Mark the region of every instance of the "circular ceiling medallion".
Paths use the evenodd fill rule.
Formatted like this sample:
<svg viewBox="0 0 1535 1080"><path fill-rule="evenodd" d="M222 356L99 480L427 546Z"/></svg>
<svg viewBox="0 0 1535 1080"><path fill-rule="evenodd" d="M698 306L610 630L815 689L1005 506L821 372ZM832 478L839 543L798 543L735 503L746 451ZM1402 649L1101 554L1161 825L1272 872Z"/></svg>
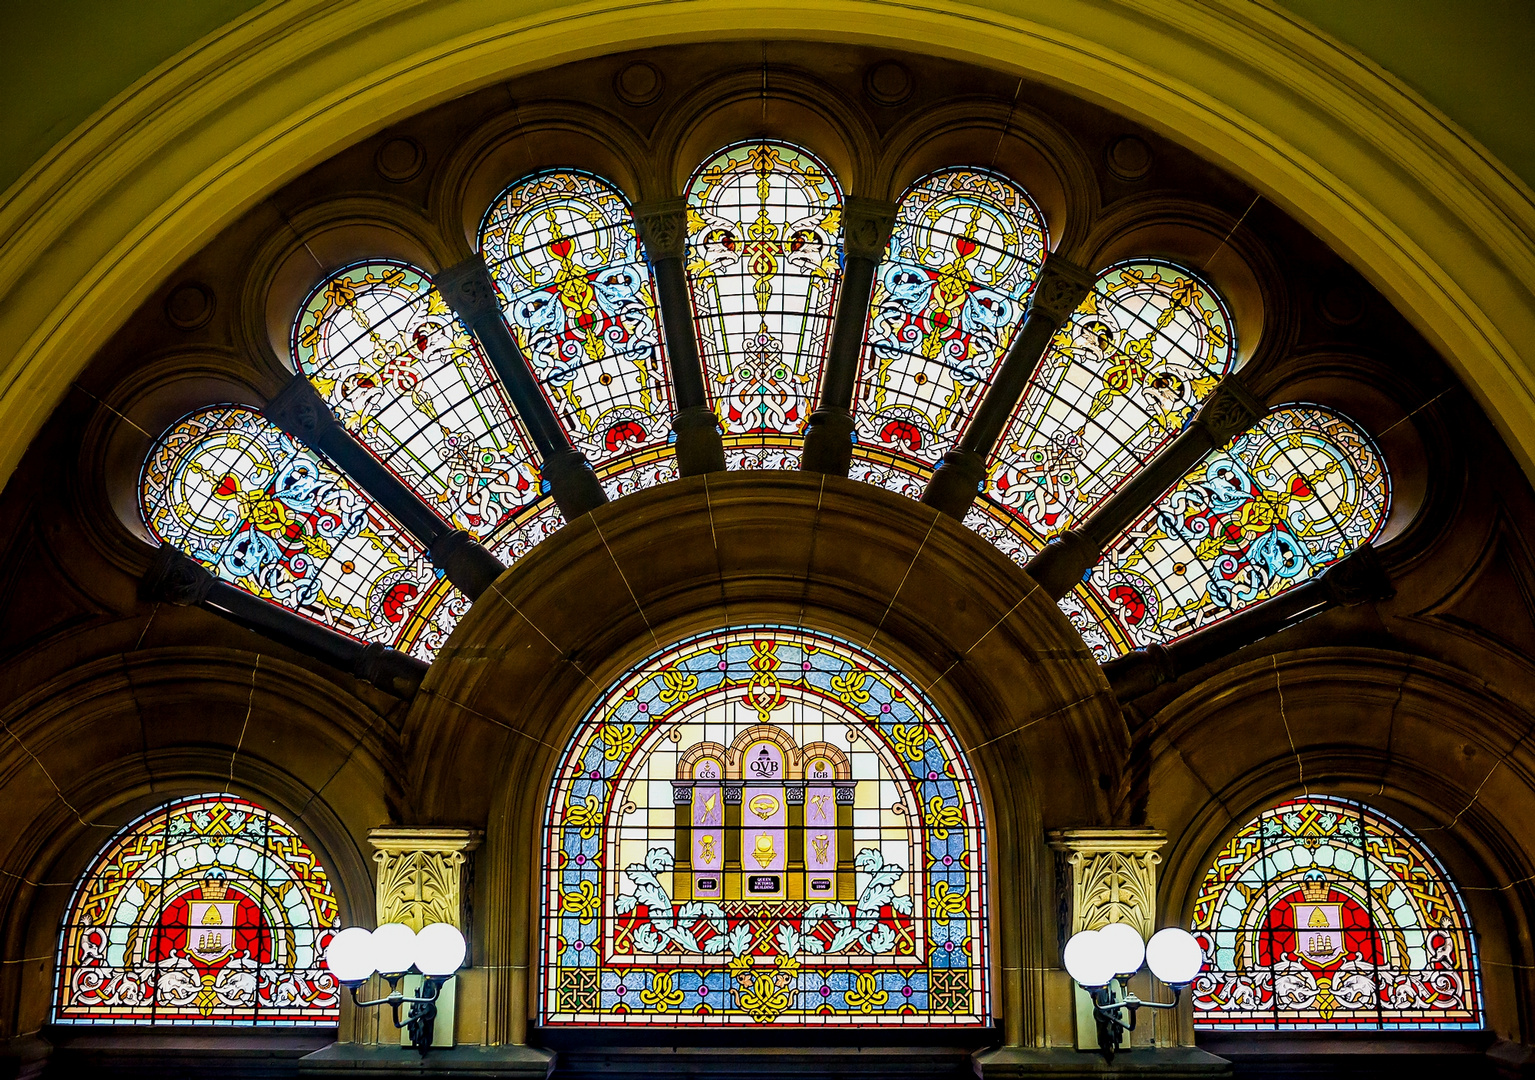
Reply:
<svg viewBox="0 0 1535 1080"><path fill-rule="evenodd" d="M417 141L408 137L396 137L386 142L378 149L375 159L376 169L383 178L393 183L404 183L418 176L425 163L425 152Z"/></svg>
<svg viewBox="0 0 1535 1080"><path fill-rule="evenodd" d="M1152 159L1151 151L1144 141L1134 135L1124 135L1113 141L1106 150L1106 159L1109 170L1115 177L1123 181L1133 182L1144 178L1150 170Z"/></svg>
<svg viewBox="0 0 1535 1080"><path fill-rule="evenodd" d="M915 89L915 81L910 71L900 62L893 60L883 60L872 65L866 73L864 82L866 93L877 104L888 106L898 105L909 99Z"/></svg>
<svg viewBox="0 0 1535 1080"><path fill-rule="evenodd" d="M1335 282L1323 290L1318 296L1318 306L1321 313L1328 322L1340 326L1350 325L1360 320L1364 313L1364 302L1358 291L1346 283Z"/></svg>
<svg viewBox="0 0 1535 1080"><path fill-rule="evenodd" d="M176 327L186 330L194 329L202 326L210 320L215 310L215 297L211 290L200 282L189 281L176 286L167 297L164 308L167 319Z"/></svg>
<svg viewBox="0 0 1535 1080"><path fill-rule="evenodd" d="M646 61L636 61L622 67L614 77L614 90L619 99L628 105L637 107L652 104L662 95L663 79L659 69Z"/></svg>

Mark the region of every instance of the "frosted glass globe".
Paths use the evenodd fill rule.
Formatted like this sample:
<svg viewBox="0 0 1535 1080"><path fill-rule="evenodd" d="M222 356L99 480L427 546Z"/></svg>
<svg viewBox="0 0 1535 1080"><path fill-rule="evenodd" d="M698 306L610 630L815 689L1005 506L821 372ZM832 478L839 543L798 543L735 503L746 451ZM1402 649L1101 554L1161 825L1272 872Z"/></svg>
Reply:
<svg viewBox="0 0 1535 1080"><path fill-rule="evenodd" d="M325 961L333 976L342 983L359 983L369 978L374 972L371 949L371 932L361 927L348 927L335 934L325 949Z"/></svg>
<svg viewBox="0 0 1535 1080"><path fill-rule="evenodd" d="M416 953L415 934L408 926L398 923L386 923L376 928L371 935L372 958L379 972L386 975L396 975L408 971L414 962Z"/></svg>
<svg viewBox="0 0 1535 1080"><path fill-rule="evenodd" d="M1115 973L1115 965L1099 931L1089 930L1076 933L1067 943L1063 955L1063 962L1069 974L1082 987L1090 989L1102 987L1111 981Z"/></svg>
<svg viewBox="0 0 1535 1080"><path fill-rule="evenodd" d="M1099 929L1100 939L1113 963L1115 975L1132 975L1139 970L1145 957L1145 945L1138 931L1128 924L1114 923Z"/></svg>
<svg viewBox="0 0 1535 1080"><path fill-rule="evenodd" d="M1202 968L1204 960L1202 951L1196 939L1188 931L1175 927L1168 927L1155 933L1146 946L1146 960L1154 975L1168 986L1183 986L1192 982Z"/></svg>
<svg viewBox="0 0 1535 1080"><path fill-rule="evenodd" d="M420 972L426 975L444 976L452 974L462 966L466 953L466 944L463 934L451 924L439 922L428 925L415 935L415 965Z"/></svg>

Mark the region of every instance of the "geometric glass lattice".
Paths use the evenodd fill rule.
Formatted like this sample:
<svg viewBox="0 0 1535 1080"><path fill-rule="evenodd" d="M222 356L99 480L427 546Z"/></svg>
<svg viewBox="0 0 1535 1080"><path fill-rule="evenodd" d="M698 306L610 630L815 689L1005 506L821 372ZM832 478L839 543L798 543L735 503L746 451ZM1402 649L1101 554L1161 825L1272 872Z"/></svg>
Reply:
<svg viewBox="0 0 1535 1080"><path fill-rule="evenodd" d="M298 369L308 378L342 424L447 522L484 541L540 497L542 487L535 459L498 378L474 339L452 312L425 272L401 262L374 260L345 267L314 288L293 324L293 353Z"/></svg>
<svg viewBox="0 0 1535 1080"><path fill-rule="evenodd" d="M543 951L540 1018L544 1025L771 1026L968 1026L989 1024L985 853L980 801L965 759L946 724L919 688L857 645L803 629L755 625L694 637L655 655L618 681L577 728L559 766L548 806L543 881Z"/></svg>
<svg viewBox="0 0 1535 1080"><path fill-rule="evenodd" d="M75 888L61 932L52 1020L65 1024L333 1026L339 1018L340 989L321 960L339 915L326 872L307 845L285 822L253 803L230 795L209 794L177 800L146 813L118 833L101 852Z"/></svg>
<svg viewBox="0 0 1535 1080"><path fill-rule="evenodd" d="M1178 434L1234 363L1236 354L1231 318L1216 291L1193 272L1165 261L1138 260L1115 265L1098 277L1093 290L1057 334L1027 388L991 459L983 497L1014 515L1043 542L1078 524Z"/></svg>
<svg viewBox="0 0 1535 1080"><path fill-rule="evenodd" d="M840 249L842 194L830 171L806 150L781 143L754 141L731 145L711 157L692 177L687 192L687 267L700 350L710 399L725 434L727 461L730 468L798 468L799 439L819 391L834 302L841 275Z"/></svg>
<svg viewBox="0 0 1535 1080"><path fill-rule="evenodd" d="M668 475L672 413L671 386L658 331L654 284L640 251L631 209L623 194L606 181L586 172L561 169L540 172L512 184L490 205L480 228L480 250L494 278L505 317L539 382L575 446L584 453L601 478L620 470L629 473L629 480L609 492L621 494L653 484ZM665 460L660 469L643 466Z"/></svg>
<svg viewBox="0 0 1535 1080"><path fill-rule="evenodd" d="M147 456L140 484L141 513L151 535L201 563L217 578L357 640L389 646L428 660L450 631L462 595L438 575L418 542L326 461L247 406L230 404L203 409L180 420L165 433Z"/></svg>
<svg viewBox="0 0 1535 1080"><path fill-rule="evenodd" d="M895 481L892 471L915 473L925 480L944 452L951 449L989 384L1022 319L1048 243L1041 213L1024 190L1001 174L974 168L953 168L930 174L911 186L900 200L889 245L876 274L865 336L862 370L856 392L857 435L854 477L905 492L909 486Z"/></svg>
<svg viewBox="0 0 1535 1080"><path fill-rule="evenodd" d="M1438 859L1413 834L1386 815L1350 800L1314 795L1281 804L1248 823L1219 853L1203 882L1195 904L1192 928L1205 953L1205 968L1192 986L1195 1026L1202 1029L1430 1029L1482 1027L1480 988L1475 942L1464 905Z"/></svg>
<svg viewBox="0 0 1535 1080"><path fill-rule="evenodd" d="M1107 613L1132 649L1174 640L1301 583L1379 535L1390 511L1390 482L1382 457L1370 437L1346 417L1318 405L1296 404L1277 407L1227 445L1212 452L1109 546L1083 587L1095 609Z"/></svg>

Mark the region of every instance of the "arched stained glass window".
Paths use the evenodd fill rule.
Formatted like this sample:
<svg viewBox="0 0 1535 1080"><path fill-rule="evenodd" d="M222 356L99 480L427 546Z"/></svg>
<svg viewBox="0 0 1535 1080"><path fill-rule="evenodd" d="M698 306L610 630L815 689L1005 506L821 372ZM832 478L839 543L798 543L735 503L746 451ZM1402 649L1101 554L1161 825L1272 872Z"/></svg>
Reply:
<svg viewBox="0 0 1535 1080"><path fill-rule="evenodd" d="M778 142L745 142L725 148L705 163L692 177L687 194L688 241L687 266L708 392L725 433L727 461L732 468L798 468L799 440L820 385L840 271L842 193L833 175L807 150Z"/></svg>
<svg viewBox="0 0 1535 1080"><path fill-rule="evenodd" d="M343 268L311 293L294 324L293 353L298 366L346 427L446 521L484 540L541 495L541 481L526 437L495 374L476 341L448 307L426 273L401 262L370 261Z"/></svg>
<svg viewBox="0 0 1535 1080"><path fill-rule="evenodd" d="M1210 454L1111 545L1091 574L1087 586L1133 648L1173 640L1307 580L1380 533L1390 509L1390 481L1381 455L1369 436L1345 416L1319 406L1298 404L1276 408L1226 446Z"/></svg>
<svg viewBox="0 0 1535 1080"><path fill-rule="evenodd" d="M913 185L901 198L889 247L877 270L866 331L861 373L855 393L856 433L854 477L904 491L910 488L891 473L916 471L924 480L945 451L951 449L985 390L1020 324L1048 244L1042 216L1024 189L998 173L976 168L953 168L930 174Z"/></svg>
<svg viewBox="0 0 1535 1080"><path fill-rule="evenodd" d="M110 840L75 887L60 937L53 1020L62 1024L330 1026L338 1022L340 989L323 963L323 951L339 918L327 872L301 837L285 822L254 803L225 793L179 799L142 815Z"/></svg>
<svg viewBox="0 0 1535 1080"><path fill-rule="evenodd" d="M1192 928L1205 953L1205 966L1192 988L1195 1026L1204 1029L1429 1029L1482 1027L1482 1015L1475 941L1464 905L1440 862L1410 831L1382 813L1343 798L1312 796L1280 804L1248 823L1218 853L1196 897Z"/></svg>
<svg viewBox="0 0 1535 1080"><path fill-rule="evenodd" d="M179 421L161 438L146 460L140 486L141 510L150 534L200 562L219 578L325 626L365 642L378 642L429 660L467 604L433 567L416 541L325 460L246 406L224 405L198 411Z"/></svg>
<svg viewBox="0 0 1535 1080"><path fill-rule="evenodd" d="M544 866L541 1022L547 1025L791 1026L982 1025L989 1022L984 834L978 795L962 752L941 716L917 687L870 654L845 641L799 629L758 625L694 638L654 655L614 686L577 729L560 763L548 810Z"/></svg>
<svg viewBox="0 0 1535 1080"><path fill-rule="evenodd" d="M1094 289L1054 339L992 456L984 496L1019 517L1042 540L1048 540L1080 521L1175 437L1234 363L1236 356L1232 321L1217 291L1195 273L1166 261L1139 260L1117 264L1099 276Z"/></svg>
<svg viewBox="0 0 1535 1080"><path fill-rule="evenodd" d="M670 380L659 333L653 280L641 253L630 206L617 188L592 174L570 170L548 170L513 183L492 203L480 228L480 248L498 288L505 316L552 406L574 443L603 478L622 469L625 479L605 486L611 498L674 477L669 446L673 408Z"/></svg>

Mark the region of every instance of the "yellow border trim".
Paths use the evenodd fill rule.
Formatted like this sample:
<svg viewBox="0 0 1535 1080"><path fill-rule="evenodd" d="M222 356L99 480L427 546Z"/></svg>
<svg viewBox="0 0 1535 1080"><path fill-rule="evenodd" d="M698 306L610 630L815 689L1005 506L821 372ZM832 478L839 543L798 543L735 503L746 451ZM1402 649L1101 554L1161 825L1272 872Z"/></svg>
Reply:
<svg viewBox="0 0 1535 1080"><path fill-rule="evenodd" d="M583 57L673 42L765 37L848 41L950 56L1057 85L1147 124L1244 178L1346 256L1438 347L1479 398L1530 476L1535 473L1535 303L1535 196L1464 132L1385 72L1316 29L1258 0L976 0L594 0L271 0L158 67L80 126L0 197L0 480L8 479L26 447L88 359L173 270L262 197L321 160L406 116L481 86Z"/></svg>

